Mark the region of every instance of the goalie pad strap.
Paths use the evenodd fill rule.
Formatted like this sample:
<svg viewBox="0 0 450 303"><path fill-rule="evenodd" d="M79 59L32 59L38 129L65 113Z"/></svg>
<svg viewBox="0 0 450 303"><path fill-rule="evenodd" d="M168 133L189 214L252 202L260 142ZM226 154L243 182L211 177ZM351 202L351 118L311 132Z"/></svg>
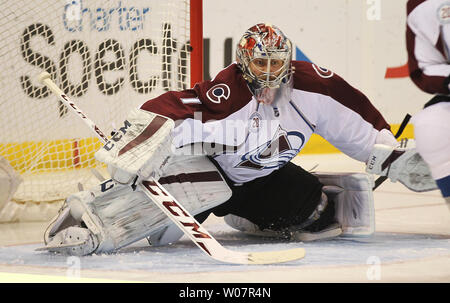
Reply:
<svg viewBox="0 0 450 303"><path fill-rule="evenodd" d="M177 175L173 175L161 177L158 181L161 185L176 183L190 182L194 183L201 182L206 182L221 181L223 180L220 174L216 171L208 171L208 172L186 173L182 173Z"/></svg>

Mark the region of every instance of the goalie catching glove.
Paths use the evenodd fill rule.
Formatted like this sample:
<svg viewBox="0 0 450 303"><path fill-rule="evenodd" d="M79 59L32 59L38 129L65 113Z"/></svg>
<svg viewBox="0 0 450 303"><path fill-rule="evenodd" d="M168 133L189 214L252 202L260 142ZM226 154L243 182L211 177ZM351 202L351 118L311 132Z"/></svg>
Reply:
<svg viewBox="0 0 450 303"><path fill-rule="evenodd" d="M415 146L414 140L403 139L397 147L380 144L375 144L368 161L365 172L387 177L393 182L399 181L401 183L409 189L416 192L422 192L437 189L437 186L432 176L428 166L417 152Z"/></svg>

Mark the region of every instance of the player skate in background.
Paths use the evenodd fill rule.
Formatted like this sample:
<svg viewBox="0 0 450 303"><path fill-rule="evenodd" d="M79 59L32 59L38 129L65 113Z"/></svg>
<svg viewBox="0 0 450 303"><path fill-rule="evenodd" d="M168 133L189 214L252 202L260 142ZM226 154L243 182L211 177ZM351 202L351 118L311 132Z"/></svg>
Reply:
<svg viewBox="0 0 450 303"><path fill-rule="evenodd" d="M450 1L438 0L410 0L407 4L407 39L408 61L411 80L423 91L435 95L430 101L425 104L424 109L413 116L412 121L414 128L417 150L428 164L432 174L448 205L450 208L450 88L450 59L448 50L450 46Z"/></svg>
<svg viewBox="0 0 450 303"><path fill-rule="evenodd" d="M146 102L138 109L132 112L122 128L96 154L97 159L107 164L111 177L95 188L75 194L67 198L65 206L46 231L45 241L49 250L81 255L102 252L110 252L147 237L154 246L176 241L183 235L136 186L136 178L155 177L201 223L212 213L225 219L228 224L239 230L253 234L280 237L303 241L329 238L343 234L360 236L369 235L374 231L374 215L371 177L366 173L346 174L313 174L290 162L302 149L313 133L319 134L350 157L367 163L367 172L386 175L394 181L398 180L413 190L422 191L436 187L427 169L416 156L414 150L396 147L397 143L383 117L363 94L332 72L307 62L292 61L292 46L290 40L275 26L268 24L257 24L245 32L237 47L237 61L224 69L212 80L198 83L192 89L176 92L168 92Z"/></svg>

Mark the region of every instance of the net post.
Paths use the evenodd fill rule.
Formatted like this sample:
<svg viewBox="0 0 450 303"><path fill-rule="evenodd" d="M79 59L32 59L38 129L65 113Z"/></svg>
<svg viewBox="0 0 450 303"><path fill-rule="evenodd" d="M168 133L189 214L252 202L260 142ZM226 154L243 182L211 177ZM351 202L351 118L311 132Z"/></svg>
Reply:
<svg viewBox="0 0 450 303"><path fill-rule="evenodd" d="M192 49L190 54L191 84L190 82L192 88L197 82L201 82L203 79L203 6L202 4L203 0L190 0L190 37L191 45Z"/></svg>

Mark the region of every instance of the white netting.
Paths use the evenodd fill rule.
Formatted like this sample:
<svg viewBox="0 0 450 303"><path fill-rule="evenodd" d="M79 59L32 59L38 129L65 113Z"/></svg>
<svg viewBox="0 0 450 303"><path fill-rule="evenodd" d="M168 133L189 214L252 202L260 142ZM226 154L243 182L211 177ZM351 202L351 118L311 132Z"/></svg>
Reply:
<svg viewBox="0 0 450 303"><path fill-rule="evenodd" d="M119 127L129 111L151 98L165 91L189 87L189 0L75 0L46 0L42 1L20 0L2 0L0 4L0 153L24 179L9 205L0 210L0 221L48 219L68 194L76 192L78 182L88 187L97 182L90 172L90 168L102 166L93 159L93 154L101 145L88 128L58 102L56 97L36 80L37 75L44 70L50 73L58 86L108 135L115 127Z"/></svg>

